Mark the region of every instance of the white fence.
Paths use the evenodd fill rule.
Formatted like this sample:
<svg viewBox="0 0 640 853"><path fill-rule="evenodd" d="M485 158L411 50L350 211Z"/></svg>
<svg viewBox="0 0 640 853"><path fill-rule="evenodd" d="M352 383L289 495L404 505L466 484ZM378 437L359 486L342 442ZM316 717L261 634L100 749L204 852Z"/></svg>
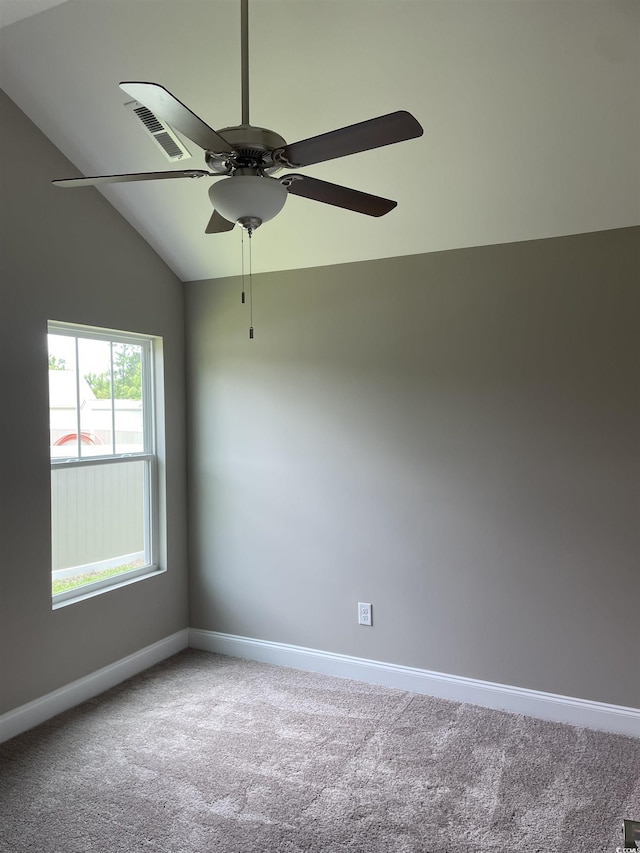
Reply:
<svg viewBox="0 0 640 853"><path fill-rule="evenodd" d="M144 538L145 515L144 511L145 465L144 460L132 460L123 463L98 465L85 467L55 467L52 472L52 567L57 576L61 576L60 570L102 563L112 565L129 562L128 557L144 555Z"/></svg>

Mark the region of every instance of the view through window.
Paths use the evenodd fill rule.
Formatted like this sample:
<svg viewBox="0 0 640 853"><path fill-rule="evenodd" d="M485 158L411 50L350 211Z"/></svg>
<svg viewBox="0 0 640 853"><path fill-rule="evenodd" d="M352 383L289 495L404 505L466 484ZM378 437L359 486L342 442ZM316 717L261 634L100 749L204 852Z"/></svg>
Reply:
<svg viewBox="0 0 640 853"><path fill-rule="evenodd" d="M156 463L153 394L153 338L50 321L48 338L52 533L52 590L54 604L147 573L155 564Z"/></svg>

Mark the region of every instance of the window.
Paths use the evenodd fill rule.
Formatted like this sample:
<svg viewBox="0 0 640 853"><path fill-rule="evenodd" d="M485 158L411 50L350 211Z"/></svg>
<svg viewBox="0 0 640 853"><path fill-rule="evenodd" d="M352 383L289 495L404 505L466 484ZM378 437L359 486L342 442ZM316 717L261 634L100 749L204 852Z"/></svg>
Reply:
<svg viewBox="0 0 640 853"><path fill-rule="evenodd" d="M52 590L53 606L148 574L157 568L157 462L155 440L154 384L153 380L154 338L57 322L48 323L52 552Z"/></svg>

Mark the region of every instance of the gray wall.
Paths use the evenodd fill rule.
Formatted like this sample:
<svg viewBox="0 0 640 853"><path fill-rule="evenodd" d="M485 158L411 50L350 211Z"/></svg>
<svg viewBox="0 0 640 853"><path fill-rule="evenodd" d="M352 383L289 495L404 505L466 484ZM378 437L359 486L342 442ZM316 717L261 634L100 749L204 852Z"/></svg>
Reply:
<svg viewBox="0 0 640 853"><path fill-rule="evenodd" d="M186 502L184 388L183 294L179 280L111 206L94 189L67 191L50 186L51 178L75 175L75 170L4 94L0 93L2 268L0 287L0 404L2 408L0 442L0 712L18 706L187 627ZM167 490L165 550L163 559L168 571L152 578L54 611L51 607L51 556L47 341L47 319L56 319L163 336L164 342L165 424L167 454L163 470Z"/></svg>
<svg viewBox="0 0 640 853"><path fill-rule="evenodd" d="M240 304L240 283L235 279L187 284L190 488L191 626L293 644L622 705L640 706L637 618L639 541L637 491L639 291L638 228L253 277L255 340L247 340L248 308ZM374 628L356 625L358 600L374 603ZM261 232L254 239L254 259L259 260Z"/></svg>

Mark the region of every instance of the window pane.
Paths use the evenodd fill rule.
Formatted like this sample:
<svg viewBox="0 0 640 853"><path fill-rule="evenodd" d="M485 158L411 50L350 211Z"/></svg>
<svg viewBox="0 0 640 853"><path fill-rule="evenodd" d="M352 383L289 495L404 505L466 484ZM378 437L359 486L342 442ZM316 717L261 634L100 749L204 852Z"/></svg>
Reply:
<svg viewBox="0 0 640 853"><path fill-rule="evenodd" d="M51 458L77 456L78 438L78 417L75 338L59 335L49 334L48 339L49 363L50 444Z"/></svg>
<svg viewBox="0 0 640 853"><path fill-rule="evenodd" d="M144 459L108 464L52 468L52 548L53 590L54 594L149 564L150 558L145 509L147 489L147 467L149 463Z"/></svg>
<svg viewBox="0 0 640 853"><path fill-rule="evenodd" d="M113 454L113 411L111 369L111 345L109 341L78 338L78 362L80 377L79 388L80 424L81 430L80 457Z"/></svg>
<svg viewBox="0 0 640 853"><path fill-rule="evenodd" d="M144 452L143 408L142 397L142 347L137 345L113 343L113 367L116 453Z"/></svg>
<svg viewBox="0 0 640 853"><path fill-rule="evenodd" d="M141 345L97 339L51 334L49 338L49 364L51 457L87 457L129 453L145 452L144 416L142 387L143 349Z"/></svg>

